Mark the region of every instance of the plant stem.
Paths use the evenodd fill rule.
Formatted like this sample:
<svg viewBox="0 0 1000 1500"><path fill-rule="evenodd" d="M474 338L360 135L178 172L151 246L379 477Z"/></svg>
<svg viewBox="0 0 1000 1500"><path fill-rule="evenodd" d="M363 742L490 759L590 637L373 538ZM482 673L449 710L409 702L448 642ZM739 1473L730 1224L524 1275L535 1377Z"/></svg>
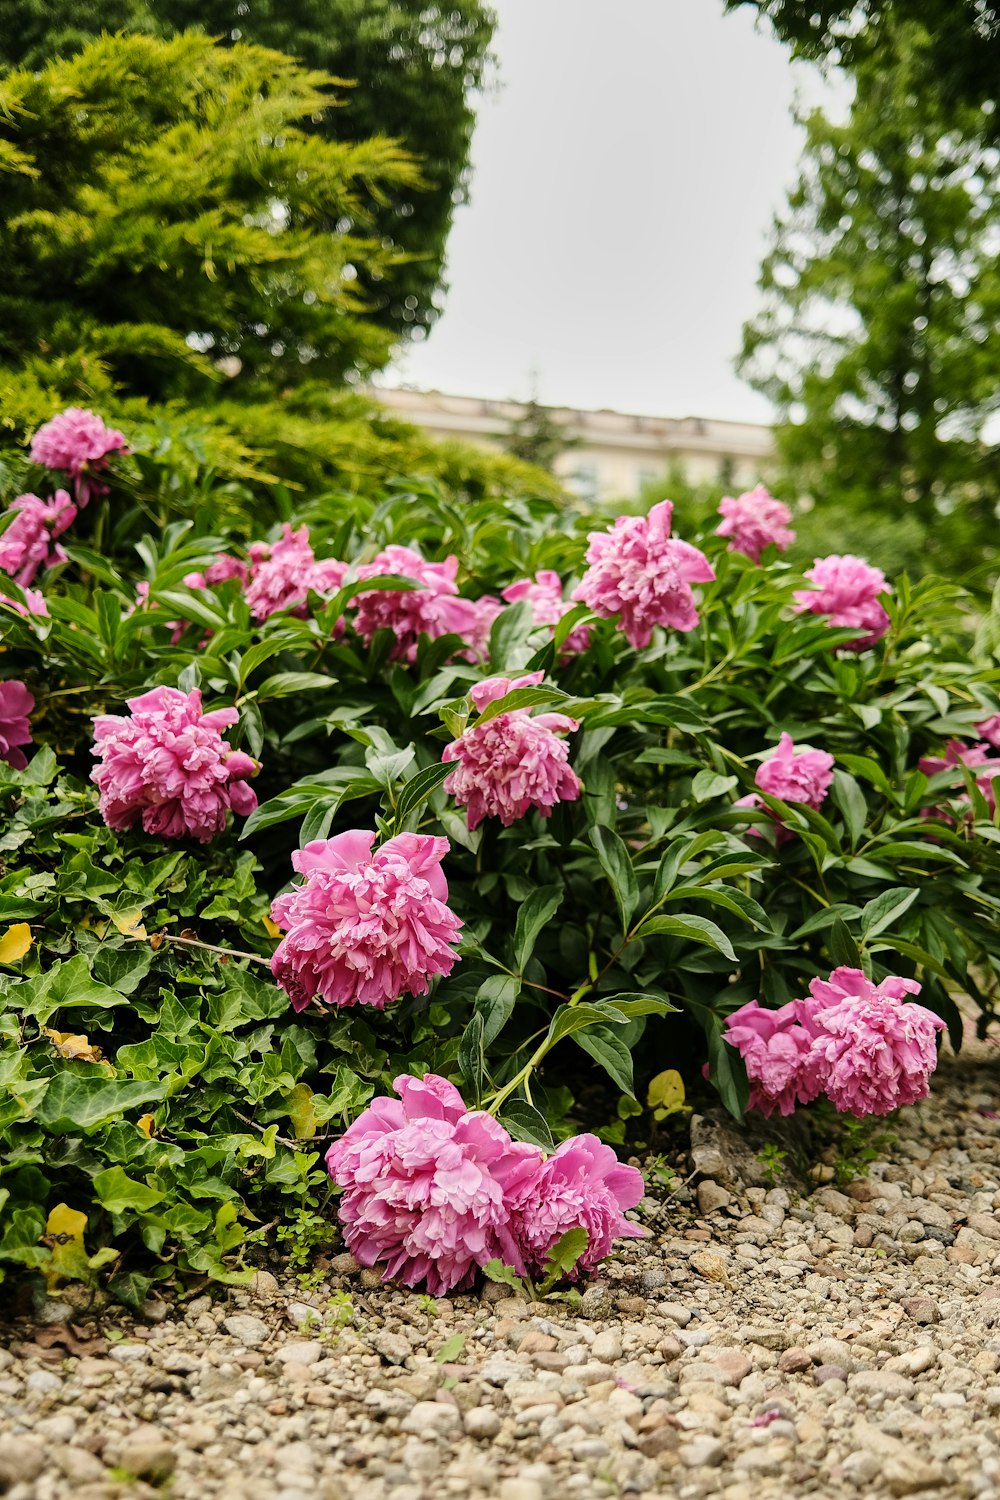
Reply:
<svg viewBox="0 0 1000 1500"><path fill-rule="evenodd" d="M190 938L164 933L158 935L165 941L210 951L230 957L247 959L270 967L270 960L264 956L241 950L236 950ZM149 938L143 938L132 935L131 940L141 942L148 942Z"/></svg>

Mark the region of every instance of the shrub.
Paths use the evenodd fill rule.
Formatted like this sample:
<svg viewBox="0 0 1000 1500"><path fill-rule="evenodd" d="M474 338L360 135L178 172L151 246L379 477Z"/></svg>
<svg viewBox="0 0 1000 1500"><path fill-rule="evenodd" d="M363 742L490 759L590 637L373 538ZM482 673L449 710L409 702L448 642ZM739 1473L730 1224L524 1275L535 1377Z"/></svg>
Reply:
<svg viewBox="0 0 1000 1500"><path fill-rule="evenodd" d="M300 505L293 524L309 529L286 554L277 531L251 533L228 488L203 476L196 487L164 459L112 454L89 503L59 539L66 557L32 579L5 583L3 674L35 699L26 767L0 763L2 935L0 1257L6 1264L94 1280L102 1266L118 1296L141 1304L152 1282L194 1272L234 1279L278 1225L315 1222L331 1194L320 1152L396 1075L433 1073L460 1082L465 1103L489 1105L515 1138L544 1146L606 1116L666 1068L710 1066L712 1084L738 1117L749 1093L740 1054L725 1043L725 1017L755 998L780 1007L840 966L920 982L920 998L960 1042L962 994L991 1019L1000 971L998 844L991 747L967 753L998 708L996 667L972 659L965 596L942 580L890 579L885 636L859 651L856 628L794 606L805 579L770 551L760 566L659 512L653 537L634 521L591 546L585 593L608 619L569 598L585 573L586 532L606 523L546 499L468 501L417 483L373 501L329 493ZM270 972L277 939L300 920L291 857L319 840L359 858L353 829L383 849L392 840L455 924L438 928L431 983L392 973L407 993L379 1010L361 983L300 991L297 1011ZM94 720L159 687L200 694L227 742L259 802L234 798L227 831L207 844L106 827L92 780ZM358 905L351 952L356 974L381 972L373 955L418 940L423 915L409 904L365 929L358 885L348 883ZM790 757L810 747L833 758L804 801L781 801L755 774L782 744L783 785L796 786ZM639 578L642 634L667 609L680 624L633 650L611 606ZM294 553L289 590L253 612L243 576ZM22 468L23 488L45 495L73 477ZM504 590L549 569L565 581L561 604L548 577L504 606ZM491 783L480 802L456 794L458 770ZM330 861L326 845L297 859L304 872ZM520 785L528 748L546 774Z"/></svg>

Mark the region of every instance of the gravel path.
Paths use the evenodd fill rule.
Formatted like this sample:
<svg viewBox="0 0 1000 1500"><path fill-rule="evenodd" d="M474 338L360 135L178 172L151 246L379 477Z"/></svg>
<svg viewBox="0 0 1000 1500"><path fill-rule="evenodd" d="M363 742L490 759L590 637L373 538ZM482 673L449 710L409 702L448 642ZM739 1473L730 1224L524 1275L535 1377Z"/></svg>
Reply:
<svg viewBox="0 0 1000 1500"><path fill-rule="evenodd" d="M1000 1051L974 1042L959 1060L943 1058L931 1100L899 1117L893 1150L842 1192L825 1185L802 1200L784 1189L745 1185L759 1163L730 1158L728 1133L698 1122L692 1135L702 1180L651 1216L653 1238L627 1245L575 1312L559 1302L530 1306L500 1288L444 1302L386 1290L342 1255L315 1294L266 1274L222 1304L202 1295L176 1319L125 1327L118 1340L85 1339L71 1356L52 1328L8 1328L0 1354L0 1491L17 1500L96 1500L163 1495L175 1500L435 1500L449 1496L491 1500L577 1500L620 1495L777 1500L799 1495L1000 1496L1000 1118Z"/></svg>

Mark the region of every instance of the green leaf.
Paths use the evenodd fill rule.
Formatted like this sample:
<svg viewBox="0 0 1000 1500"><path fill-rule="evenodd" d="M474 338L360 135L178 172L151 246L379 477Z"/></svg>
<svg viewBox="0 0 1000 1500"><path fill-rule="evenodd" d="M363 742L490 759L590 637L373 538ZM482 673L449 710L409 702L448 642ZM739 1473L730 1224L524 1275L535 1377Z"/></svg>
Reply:
<svg viewBox="0 0 1000 1500"><path fill-rule="evenodd" d="M53 1077L46 1092L34 1113L35 1120L50 1132L56 1134L88 1133L115 1120L125 1112L141 1105L159 1102L165 1097L167 1090L166 1082L112 1080L104 1076L81 1076L70 1064Z"/></svg>
<svg viewBox="0 0 1000 1500"><path fill-rule="evenodd" d="M839 769L835 771L831 795L834 803L843 815L851 849L855 848L863 835L866 825L868 814L867 801L856 779L848 773Z"/></svg>
<svg viewBox="0 0 1000 1500"><path fill-rule="evenodd" d="M721 774L711 769L703 769L696 774L692 782L691 794L695 803L701 803L715 797L727 795L739 786L739 782L737 776Z"/></svg>
<svg viewBox="0 0 1000 1500"><path fill-rule="evenodd" d="M565 1275L573 1271L589 1246L590 1236L586 1228L579 1226L566 1231L547 1252L545 1264L545 1277L539 1288L543 1294Z"/></svg>
<svg viewBox="0 0 1000 1500"><path fill-rule="evenodd" d="M283 672L275 675L265 680L257 690L258 701L291 696L304 696L330 690L337 686L336 679L324 674L305 672Z"/></svg>
<svg viewBox="0 0 1000 1500"><path fill-rule="evenodd" d="M11 1006L36 1019L40 1025L46 1025L54 1013L61 1010L89 1007L109 1009L126 1003L126 997L108 986L93 980L85 955L77 954L73 958L56 964L43 975L13 987L8 993Z"/></svg>
<svg viewBox="0 0 1000 1500"><path fill-rule="evenodd" d="M546 705L561 704L567 700L568 695L556 687L533 686L513 689L504 696L489 703L475 721L475 727L485 724L503 713Z"/></svg>
<svg viewBox="0 0 1000 1500"><path fill-rule="evenodd" d="M468 1337L466 1333L459 1332L453 1335L444 1342L435 1354L436 1361L440 1363L453 1363L464 1350Z"/></svg>
<svg viewBox="0 0 1000 1500"><path fill-rule="evenodd" d="M601 1065L615 1084L627 1095L634 1097L633 1064L632 1055L625 1043L605 1025L597 1025L573 1032L575 1042Z"/></svg>
<svg viewBox="0 0 1000 1500"><path fill-rule="evenodd" d="M861 929L864 940L868 941L878 936L889 928L909 909L920 893L917 888L894 888L881 893L866 904L861 913Z"/></svg>
<svg viewBox="0 0 1000 1500"><path fill-rule="evenodd" d="M474 1013L464 1031L458 1047L457 1061L467 1085L466 1100L470 1107L477 1107L482 1093L483 1079L485 1067L484 1050L484 1022L481 1014Z"/></svg>
<svg viewBox="0 0 1000 1500"><path fill-rule="evenodd" d="M724 1105L737 1121L742 1122L749 1100L749 1085L744 1064L738 1051L724 1040L721 1018L713 1013L706 1028L711 1081L717 1089Z"/></svg>
<svg viewBox="0 0 1000 1500"><path fill-rule="evenodd" d="M165 1194L128 1177L121 1166L114 1166L99 1173L91 1180L97 1199L108 1212L117 1214L129 1209L143 1213L164 1200Z"/></svg>
<svg viewBox="0 0 1000 1500"><path fill-rule="evenodd" d="M644 993L623 993L601 998L597 1005L611 1007L627 1020L652 1014L664 1014L676 1012L681 1008L666 999Z"/></svg>
<svg viewBox="0 0 1000 1500"><path fill-rule="evenodd" d="M141 1313L146 1302L153 1283L151 1278L137 1271L128 1271L112 1277L108 1283L108 1291L120 1303L136 1312Z"/></svg>
<svg viewBox="0 0 1000 1500"><path fill-rule="evenodd" d="M552 1135L544 1116L525 1100L514 1097L506 1101L500 1114L500 1119L514 1139L537 1146L546 1151L551 1151L555 1148Z"/></svg>
<svg viewBox="0 0 1000 1500"><path fill-rule="evenodd" d="M615 1019L615 1013L600 1008L598 1004L582 1002L575 1005L563 1004L555 1012L550 1022L547 1038L550 1047L567 1036L594 1025L604 1024ZM618 1019L623 1023L625 1019L624 1015L619 1015Z"/></svg>
<svg viewBox="0 0 1000 1500"><path fill-rule="evenodd" d="M400 826L409 814L421 808L454 768L451 763L442 762L430 766L419 772L405 783L398 797L395 810L397 822Z"/></svg>
<svg viewBox="0 0 1000 1500"><path fill-rule="evenodd" d="M482 1046L488 1049L510 1017L520 990L518 977L505 974L496 974L488 977L479 988L476 1000L476 1011L482 1017L483 1025Z"/></svg>
<svg viewBox="0 0 1000 1500"><path fill-rule="evenodd" d="M738 960L728 937L716 924L707 919L691 914L683 914L675 916L654 916L645 920L637 931L642 938L655 935L669 936L690 940L718 951L733 963Z"/></svg>
<svg viewBox="0 0 1000 1500"><path fill-rule="evenodd" d="M627 933L639 899L638 882L630 853L621 838L610 829L602 826L595 826L590 831L590 839L596 850L602 867L609 881L621 918L623 933Z"/></svg>
<svg viewBox="0 0 1000 1500"><path fill-rule="evenodd" d="M498 1259L494 1258L486 1262L483 1268L484 1275L490 1280L496 1283L509 1286L523 1296L527 1296L527 1291L524 1280L518 1276L512 1267L506 1265Z"/></svg>
<svg viewBox="0 0 1000 1500"><path fill-rule="evenodd" d="M862 955L855 940L842 919L838 917L832 925L827 943L829 955L835 967L847 967L862 970Z"/></svg>
<svg viewBox="0 0 1000 1500"><path fill-rule="evenodd" d="M513 944L514 962L519 974L523 974L525 967L530 959L539 936L561 905L565 892L564 886L546 886L536 888L518 907Z"/></svg>

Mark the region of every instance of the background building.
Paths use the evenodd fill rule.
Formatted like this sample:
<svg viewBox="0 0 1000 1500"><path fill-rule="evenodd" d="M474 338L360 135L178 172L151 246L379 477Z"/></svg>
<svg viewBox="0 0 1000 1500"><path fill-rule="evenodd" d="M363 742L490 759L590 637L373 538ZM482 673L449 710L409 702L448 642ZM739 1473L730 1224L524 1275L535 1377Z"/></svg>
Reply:
<svg viewBox="0 0 1000 1500"><path fill-rule="evenodd" d="M498 451L506 448L513 433L522 433L533 412L560 429L567 447L554 459L553 470L575 492L596 500L632 496L676 467L691 483L718 484L735 492L749 488L766 477L776 461L771 430L763 425L692 417L670 418L628 414L614 411L531 406L513 401L488 400L413 389L380 387L373 393L386 409L441 439L458 439Z"/></svg>

